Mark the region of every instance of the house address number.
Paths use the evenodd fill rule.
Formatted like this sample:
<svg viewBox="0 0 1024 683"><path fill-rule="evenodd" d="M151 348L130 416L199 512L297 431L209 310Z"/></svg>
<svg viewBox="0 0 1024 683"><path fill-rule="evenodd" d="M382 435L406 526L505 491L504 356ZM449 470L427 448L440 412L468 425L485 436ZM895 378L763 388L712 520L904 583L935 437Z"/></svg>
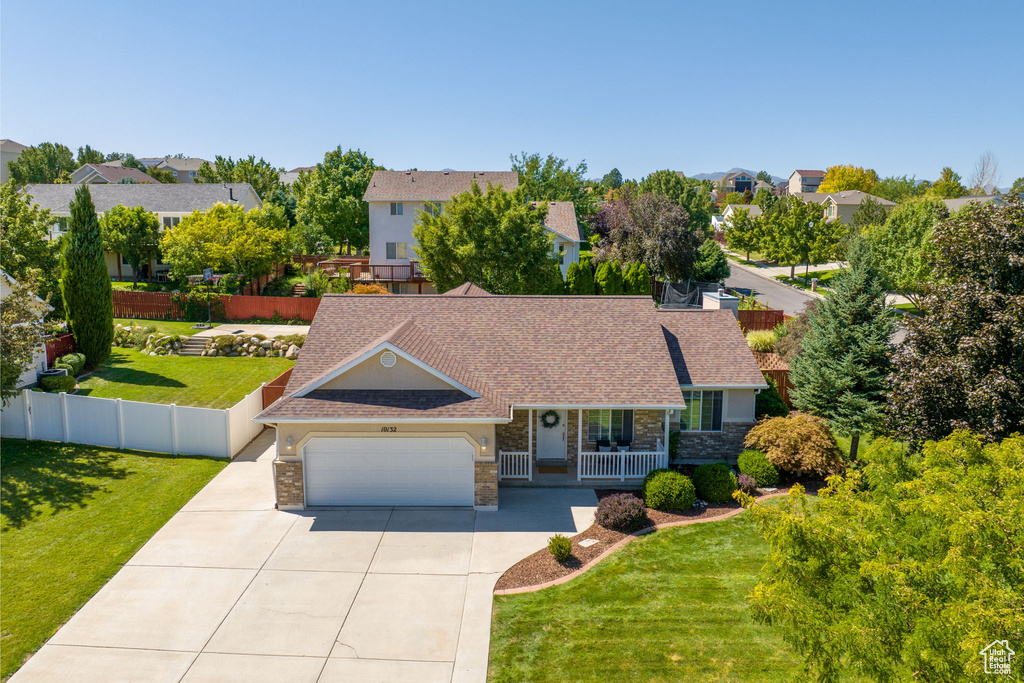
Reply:
<svg viewBox="0 0 1024 683"><path fill-rule="evenodd" d="M393 426L383 426L385 427L381 427L380 431L383 432L397 432L397 427Z"/></svg>

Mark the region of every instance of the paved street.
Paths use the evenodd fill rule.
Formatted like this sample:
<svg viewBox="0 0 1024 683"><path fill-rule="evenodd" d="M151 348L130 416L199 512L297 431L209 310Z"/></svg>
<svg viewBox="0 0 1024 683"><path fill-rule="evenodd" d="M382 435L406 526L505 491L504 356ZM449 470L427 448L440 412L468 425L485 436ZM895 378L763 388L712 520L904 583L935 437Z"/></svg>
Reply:
<svg viewBox="0 0 1024 683"><path fill-rule="evenodd" d="M273 430L267 430L163 527L12 679L14 683L79 681L96 683L165 681L169 683L391 681L482 683L486 679L493 586L502 573L518 560L545 546L552 533L574 534L592 524L597 496L589 489L501 489L499 511L478 513L468 509L350 508L293 513L273 510Z"/></svg>
<svg viewBox="0 0 1024 683"><path fill-rule="evenodd" d="M816 297L777 281L758 275L738 266L735 262L730 262L731 274L725 281L726 286L734 289L746 295L753 293L762 302L774 309L781 309L789 315L795 315L801 312L806 303Z"/></svg>

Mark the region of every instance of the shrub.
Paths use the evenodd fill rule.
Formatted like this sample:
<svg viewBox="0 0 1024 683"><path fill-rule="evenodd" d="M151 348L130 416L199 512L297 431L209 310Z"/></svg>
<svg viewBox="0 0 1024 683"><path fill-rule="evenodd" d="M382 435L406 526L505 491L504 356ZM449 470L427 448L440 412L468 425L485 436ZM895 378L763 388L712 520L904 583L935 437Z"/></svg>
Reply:
<svg viewBox="0 0 1024 683"><path fill-rule="evenodd" d="M351 293L356 294L389 294L388 290L380 284L357 284L351 288Z"/></svg>
<svg viewBox="0 0 1024 683"><path fill-rule="evenodd" d="M325 292L327 292L330 285L330 280L327 274L322 270L317 270L304 276L302 281L306 288L305 297L321 298Z"/></svg>
<svg viewBox="0 0 1024 683"><path fill-rule="evenodd" d="M746 337L748 345L752 351L761 352L770 352L774 351L777 340L777 334L772 330L756 330L747 332Z"/></svg>
<svg viewBox="0 0 1024 683"><path fill-rule="evenodd" d="M76 380L74 376L57 376L55 377L44 377L40 382L41 387L46 391L52 393L57 393L64 392L69 393L75 390Z"/></svg>
<svg viewBox="0 0 1024 683"><path fill-rule="evenodd" d="M808 414L797 413L787 417L777 417L761 421L750 430L745 440L745 445L764 452L770 462L778 468L799 473L809 472L824 475L840 472L843 467L843 458L835 439L824 420Z"/></svg>
<svg viewBox="0 0 1024 683"><path fill-rule="evenodd" d="M595 517L595 521L603 527L628 533L641 529L647 525L646 508L642 500L631 494L623 493L605 497L599 501Z"/></svg>
<svg viewBox="0 0 1024 683"><path fill-rule="evenodd" d="M695 488L691 480L681 473L670 470L656 470L644 478L643 491L645 503L650 508L658 510L688 510L693 504L696 498Z"/></svg>
<svg viewBox="0 0 1024 683"><path fill-rule="evenodd" d="M785 417L789 415L790 409L783 400L777 389L777 384L774 379L766 376L766 380L769 385L769 388L758 393L755 398L755 414L758 418L765 417Z"/></svg>
<svg viewBox="0 0 1024 683"><path fill-rule="evenodd" d="M172 303L179 311L183 311L185 320L192 321L205 321L209 318L214 321L224 321L226 317L224 304L221 295L216 292L209 292L197 288L184 293L172 294Z"/></svg>
<svg viewBox="0 0 1024 683"><path fill-rule="evenodd" d="M775 487L779 482L779 476L776 467L772 464L764 453L757 450L749 449L744 451L739 455L737 465L741 473L753 477L758 485L764 487Z"/></svg>
<svg viewBox="0 0 1024 683"><path fill-rule="evenodd" d="M705 501L712 503L727 503L732 502L732 494L738 487L736 476L725 463L709 463L697 467L693 476L693 481L698 496Z"/></svg>
<svg viewBox="0 0 1024 683"><path fill-rule="evenodd" d="M53 367L59 369L67 369L72 377L77 376L83 371L86 359L83 353L70 353L56 359L53 364Z"/></svg>
<svg viewBox="0 0 1024 683"><path fill-rule="evenodd" d="M571 557L572 549L572 545L570 539L561 534L557 534L549 539L548 549L552 556L559 562L564 562Z"/></svg>
<svg viewBox="0 0 1024 683"><path fill-rule="evenodd" d="M302 348L307 335L299 334L292 334L290 335L279 335L275 337L275 340L279 340L288 347L293 344L301 348Z"/></svg>
<svg viewBox="0 0 1024 683"><path fill-rule="evenodd" d="M737 482L739 489L748 494L752 494L757 491L758 486L757 482L752 476L742 473L737 476Z"/></svg>

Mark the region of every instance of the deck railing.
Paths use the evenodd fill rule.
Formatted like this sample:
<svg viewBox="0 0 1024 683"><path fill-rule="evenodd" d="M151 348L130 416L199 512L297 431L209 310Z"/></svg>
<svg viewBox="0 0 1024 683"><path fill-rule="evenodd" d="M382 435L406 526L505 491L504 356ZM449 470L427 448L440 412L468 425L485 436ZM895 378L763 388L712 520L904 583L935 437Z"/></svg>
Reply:
<svg viewBox="0 0 1024 683"><path fill-rule="evenodd" d="M417 262L413 262L407 265L387 265L353 264L348 267L349 277L352 282L397 282L422 281L426 280Z"/></svg>
<svg viewBox="0 0 1024 683"><path fill-rule="evenodd" d="M499 461L498 476L499 480L512 478L525 479L532 482L532 469L531 454L528 452L521 452L499 451Z"/></svg>
<svg viewBox="0 0 1024 683"><path fill-rule="evenodd" d="M619 452L584 452L579 455L577 467L577 479L617 479L621 480L643 478L649 472L660 467L666 467L668 462L668 454L659 438L655 451Z"/></svg>

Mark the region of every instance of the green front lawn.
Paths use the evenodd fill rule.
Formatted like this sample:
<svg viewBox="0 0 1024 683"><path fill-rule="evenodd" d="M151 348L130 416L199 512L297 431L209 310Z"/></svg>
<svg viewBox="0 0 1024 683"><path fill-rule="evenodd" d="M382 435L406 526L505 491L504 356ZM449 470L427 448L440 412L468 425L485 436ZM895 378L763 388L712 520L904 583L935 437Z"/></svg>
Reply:
<svg viewBox="0 0 1024 683"><path fill-rule="evenodd" d="M903 311L911 315L920 316L922 315L922 311L916 306L912 303L908 302L896 304L892 307L894 308Z"/></svg>
<svg viewBox="0 0 1024 683"><path fill-rule="evenodd" d="M221 409L231 407L265 382L269 382L293 365L293 361L281 358L170 356L148 356L132 349L112 348L110 356L101 368L79 382L79 394L103 398L121 398L127 400Z"/></svg>
<svg viewBox="0 0 1024 683"><path fill-rule="evenodd" d="M111 450L79 445L5 439L0 440L0 537L3 559L0 569L0 678L9 676L63 624L146 542L175 512L227 464L223 459Z"/></svg>
<svg viewBox="0 0 1024 683"><path fill-rule="evenodd" d="M667 529L636 540L582 576L563 585L536 592L495 598L488 680L497 683L559 681L716 681L792 681L800 669L800 658L781 638L778 631L752 621L745 595L750 594L769 549L750 518L743 514L727 520Z"/></svg>
<svg viewBox="0 0 1024 683"><path fill-rule="evenodd" d="M157 333L171 335L180 335L191 336L203 330L191 327L197 323L192 322L153 320L114 318L112 323L127 326L133 326L154 327ZM211 323L215 327L221 323Z"/></svg>
<svg viewBox="0 0 1024 683"><path fill-rule="evenodd" d="M136 286L130 281L112 281L111 284L113 289L120 289L153 292L171 292L176 289L180 289L181 285L176 282L156 282L150 283L144 280L140 281Z"/></svg>

